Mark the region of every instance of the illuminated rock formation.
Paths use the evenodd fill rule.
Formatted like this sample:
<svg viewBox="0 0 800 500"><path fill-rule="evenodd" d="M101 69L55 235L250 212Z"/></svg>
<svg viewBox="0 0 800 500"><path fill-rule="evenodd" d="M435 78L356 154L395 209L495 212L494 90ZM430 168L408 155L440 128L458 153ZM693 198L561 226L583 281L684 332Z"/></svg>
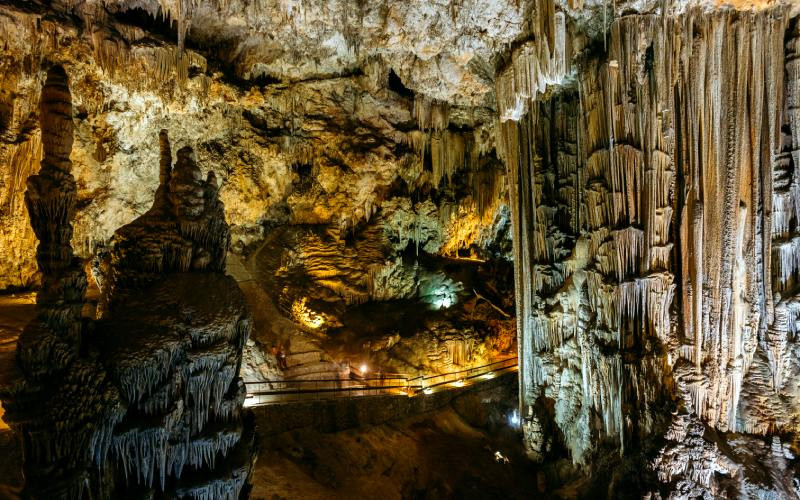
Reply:
<svg viewBox="0 0 800 500"><path fill-rule="evenodd" d="M491 59L516 37L524 22L517 0L503 0L488 7L481 1L462 2L461 14L444 4L392 2L364 5L364 28L360 28L353 2L294 2L308 17L288 16L283 2L185 2L193 13L156 2L99 2L92 1L24 8L15 4L0 5L0 36L8 42L6 72L0 93L0 252L11 257L0 260L0 288L35 285L34 234L30 231L21 197L25 180L37 162L39 134L26 120L37 104L37 60L61 60L72 76L77 118L73 156L78 201L74 226L75 253L84 258L105 247L116 230L150 209L159 174L149 166L159 161L157 144L151 139L165 127L175 150L190 144L204 170L216 173L234 248L239 250L263 237L263 228L285 223L341 225L348 234L373 220L400 181L410 191L430 192L433 185L470 185L481 214L495 210L504 172L494 157ZM460 236L478 232L483 226L469 199L446 198L453 207L470 215L461 219ZM174 30L160 31L163 14L176 21L180 11L189 40L182 55L173 41ZM345 51L342 18L347 18L361 38L358 53ZM230 31L217 25L234 19ZM459 102L444 103L449 95Z"/></svg>
<svg viewBox="0 0 800 500"><path fill-rule="evenodd" d="M606 55L585 54L574 83L544 95L525 89L513 92L527 113L501 112L500 138L512 185L521 359L521 397L526 439L531 455L541 460L553 438L541 430L553 424L576 462L590 463L595 452L611 440L623 456L647 448L654 436L669 436L656 464L660 480L674 487L676 494L745 494L751 486L738 456L703 438L704 425L719 431L770 435L796 432L796 387L785 377L794 370L796 252L792 245L797 218L794 159L795 29L782 7L755 12L709 12L691 9L674 17L631 15L614 20L608 33ZM796 494L791 482L780 480L757 485L780 496ZM516 81L538 78L514 56L511 67ZM498 96L506 79L498 79Z"/></svg>
<svg viewBox="0 0 800 500"><path fill-rule="evenodd" d="M233 279L223 274L230 238L214 174L210 172L205 181L189 147L180 149L173 169L167 132L161 131L160 183L152 209L116 232L110 253L109 282L104 289L102 318L98 323L98 346L111 377L117 384L128 411L111 438L110 455L122 472L126 484L148 495L158 491L177 498L237 498L247 493L252 466L255 461L253 420L242 411L246 388L239 376L244 344L252 326L242 293Z"/></svg>
<svg viewBox="0 0 800 500"><path fill-rule="evenodd" d="M230 238L213 172L204 181L188 147L180 150L174 170L166 134L162 134L162 181L152 210L118 232L113 246L103 320L95 322L81 316L87 282L79 259L74 258L70 241L75 204L75 183L70 173L73 115L66 74L59 65L50 70L42 92L40 119L44 152L40 174L30 177L26 197L31 223L40 242L37 257L44 281L37 298L37 318L26 327L17 345L18 374L3 388L4 418L21 437L25 458L25 495L37 498L115 497L124 492L138 496L166 495L172 498L239 498L247 495L254 455L254 424L242 411L245 392L239 373L244 343L250 330L250 319L243 297L234 280L223 273Z"/></svg>

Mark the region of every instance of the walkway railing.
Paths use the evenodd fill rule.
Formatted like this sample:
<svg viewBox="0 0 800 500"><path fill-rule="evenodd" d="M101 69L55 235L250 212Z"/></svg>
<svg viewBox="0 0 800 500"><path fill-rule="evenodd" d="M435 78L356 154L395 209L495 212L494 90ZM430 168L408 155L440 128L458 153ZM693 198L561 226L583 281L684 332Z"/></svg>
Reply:
<svg viewBox="0 0 800 500"><path fill-rule="evenodd" d="M455 389L493 378L498 375L517 369L517 357L511 357L481 366L435 375L411 377L399 374L360 377L351 375L350 379L282 380L270 380L246 383L247 391L245 406L254 406L292 402L385 395L412 397L422 394L429 394L441 390Z"/></svg>

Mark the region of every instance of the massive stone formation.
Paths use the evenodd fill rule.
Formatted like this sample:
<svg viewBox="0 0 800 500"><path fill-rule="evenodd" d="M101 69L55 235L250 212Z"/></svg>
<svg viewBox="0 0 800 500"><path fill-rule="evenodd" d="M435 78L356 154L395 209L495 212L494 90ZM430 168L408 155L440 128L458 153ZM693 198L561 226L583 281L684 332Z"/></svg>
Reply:
<svg viewBox="0 0 800 500"><path fill-rule="evenodd" d="M59 65L50 69L42 93L40 117L44 153L40 173L29 178L26 199L32 225L40 242L37 257L44 282L37 298L37 318L26 327L17 344L17 375L2 391L6 420L19 435L24 448L26 485L24 495L36 498L115 497L125 492L139 496L165 495L174 498L237 498L246 494L254 457L254 425L243 413L244 386L238 376L243 347L250 329L249 314L235 281L223 273L230 238L213 172L204 181L188 147L180 150L173 170L166 133L162 134L161 184L151 211L118 231L112 253L103 319L97 323L81 316L87 282L80 260L74 257L70 241L75 204L75 182L71 175L72 109L66 73Z"/></svg>
<svg viewBox="0 0 800 500"><path fill-rule="evenodd" d="M517 88L500 102L501 142L512 185L521 359L521 400L526 441L533 457L541 458L553 441L563 440L576 462L592 462L592 453L610 441L622 452L646 449L654 437L666 435L668 443L656 462L660 480L674 486L679 494L722 493L746 494L744 469L703 437L703 424L718 431L793 436L797 428L796 345L797 250L793 245L798 218L795 164L795 24L781 7L756 13L708 12L691 9L675 17L632 15L615 19L609 32L607 54L600 57L585 49L575 82L542 96L543 87ZM510 67L515 82L537 80L534 71L515 54ZM758 486L781 495L797 494L790 480L781 478ZM725 486L715 473L741 481L741 485ZM781 441L776 437L775 447L783 458Z"/></svg>
<svg viewBox="0 0 800 500"><path fill-rule="evenodd" d="M173 169L167 132L161 131L160 183L152 209L116 232L111 250L108 283L104 290L102 319L98 323L98 345L113 380L117 383L128 412L111 437L111 457L121 466L126 483L145 492L161 491L173 498L237 498L247 492L254 456L254 427L251 417L246 418L242 409L246 390L239 376L243 347L252 326L242 293L233 279L223 274L230 237L213 171L204 180L189 147L180 149Z"/></svg>
<svg viewBox="0 0 800 500"><path fill-rule="evenodd" d="M96 466L104 462L111 431L124 413L116 387L110 381L94 353L85 356L87 330L81 317L87 281L80 260L74 257L70 241L75 207L75 182L70 172L72 165L69 158L72 145L72 108L66 72L56 65L48 73L42 92L40 115L44 152L40 173L30 177L25 197L32 225L39 240L37 259L44 283L37 297L37 317L25 329L18 342L17 351L18 377L2 390L6 412L5 418L21 438L25 460L26 495L37 498L78 498L101 490L105 471Z"/></svg>

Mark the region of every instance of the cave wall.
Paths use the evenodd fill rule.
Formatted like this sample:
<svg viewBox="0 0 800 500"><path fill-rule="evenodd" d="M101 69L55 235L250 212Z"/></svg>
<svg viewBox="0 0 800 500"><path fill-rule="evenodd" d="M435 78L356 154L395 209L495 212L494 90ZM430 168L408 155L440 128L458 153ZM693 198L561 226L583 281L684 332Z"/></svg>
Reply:
<svg viewBox="0 0 800 500"><path fill-rule="evenodd" d="M443 224L436 220L440 250L453 253L478 241L482 229L492 225L503 184L503 170L494 157L491 100L491 75L486 62L520 31L522 10L504 1L487 10L471 4L452 16L444 6L427 8L421 3L401 12L394 2L366 7L358 51L337 38L328 20L347 32L337 13L347 10L343 2L302 7L308 17L288 16L290 23L271 23L287 17L282 5L265 4L253 12L237 1L220 7L199 2L191 16L183 52L167 19L177 20L169 5L144 2L137 6L89 1L65 5L0 6L0 32L6 43L0 62L4 75L0 88L0 269L0 288L36 286L38 279L33 252L35 237L29 228L23 200L24 180L35 171L42 150L36 112L43 71L50 63L61 63L70 73L74 103L75 145L71 154L78 196L73 246L84 259L108 243L113 231L144 213L157 186L157 135L162 128L168 129L174 147L192 146L203 169L215 172L237 250L261 238L265 227L286 223L336 225L347 231L373 220L388 197L420 192L413 204L424 202L430 192L447 191L459 171L466 174L455 181L472 187L469 202L447 194L437 197L434 208L449 211ZM437 34L427 47L412 45L426 26ZM401 25L407 17L425 23L410 28ZM486 33L473 30L476 25L493 27ZM456 45L464 50L458 58L451 53ZM391 42L392 52L381 49Z"/></svg>
<svg viewBox="0 0 800 500"><path fill-rule="evenodd" d="M796 156L796 22L780 7L761 11L691 10L672 16L634 14L614 19L605 38L581 49L573 79L546 93L516 91L525 104L524 114L502 113L499 135L511 182L520 340L521 408L529 453L540 460L557 441L563 443L575 462L584 462L605 445L623 454L667 433L667 450L686 437L692 424L725 432L785 435L783 441L794 444L797 427L796 341L797 251L793 246L798 222ZM715 444L705 463L685 450L683 455L661 452L662 481L668 483L682 474L715 492L714 472L736 477L737 465L723 466ZM513 60L510 67L518 83L526 66ZM693 467L707 473L687 474Z"/></svg>

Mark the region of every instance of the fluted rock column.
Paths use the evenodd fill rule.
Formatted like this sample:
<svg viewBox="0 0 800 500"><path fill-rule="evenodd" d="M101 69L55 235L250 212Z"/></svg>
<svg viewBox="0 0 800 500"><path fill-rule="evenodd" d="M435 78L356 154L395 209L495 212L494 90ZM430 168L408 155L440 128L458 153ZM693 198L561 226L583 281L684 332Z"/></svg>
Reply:
<svg viewBox="0 0 800 500"><path fill-rule="evenodd" d="M49 70L42 92L40 111L40 121L44 153L40 172L28 179L25 197L32 226L39 241L37 260L42 276L42 287L37 294L37 317L22 331L17 346L17 378L0 391L6 411L5 419L19 436L23 447L25 485L23 494L35 498L82 498L85 494L100 495L106 472L98 465L104 460L111 429L123 414L116 389L108 380L103 369L92 356L81 356L84 329L81 313L86 285L86 278L79 259L75 257L70 243L76 196L76 185L71 173L70 153L73 139L72 107L67 77L63 67L55 66Z"/></svg>
<svg viewBox="0 0 800 500"><path fill-rule="evenodd" d="M72 222L75 213L76 185L71 173L72 164L69 158L73 140L72 103L66 73L62 67L56 66L49 70L40 100L40 120L43 149L43 157L40 172L28 179L25 199L33 229L39 241L36 260L43 275L43 287L37 298L38 304L55 305L82 305L86 284L86 279L79 262L75 260L71 246Z"/></svg>

